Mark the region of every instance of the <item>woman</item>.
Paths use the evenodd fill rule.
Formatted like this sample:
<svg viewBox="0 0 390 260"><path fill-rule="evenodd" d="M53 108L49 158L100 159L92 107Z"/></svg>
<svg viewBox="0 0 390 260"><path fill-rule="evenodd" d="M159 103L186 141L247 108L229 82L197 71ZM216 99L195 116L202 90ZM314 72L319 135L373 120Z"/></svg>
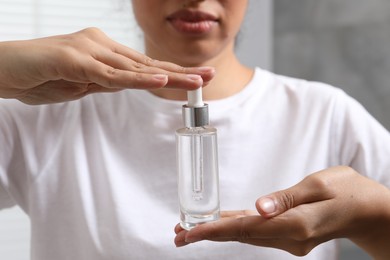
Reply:
<svg viewBox="0 0 390 260"><path fill-rule="evenodd" d="M18 99L29 104L51 103L73 100L95 92L114 92L127 88L149 89L146 91L124 91L113 94L94 94L72 102L38 106L27 106L13 100L2 100L0 107L0 141L3 151L0 156L0 206L19 204L30 217L32 228L32 259L214 259L218 257L229 259L295 259L295 255L306 255L304 259L335 259L337 254L333 238L347 237L378 259L387 259L390 227L390 178L389 174L390 136L360 105L340 91L327 85L279 76L259 69L247 68L238 61L233 51L236 36L245 13L248 0L133 0L134 12L145 37L146 57L113 42L96 29L89 29L75 34L21 42L1 43L0 66L1 96ZM228 211L220 221L199 226L188 232L176 227L176 249L172 242L171 228L179 218L176 186L174 130L181 127L181 106L186 98L185 91L170 88L193 89L206 82L203 98L209 102L212 124L219 130L219 149L221 208ZM195 243L189 246L182 246L205 239L220 241L239 241L243 243Z"/></svg>

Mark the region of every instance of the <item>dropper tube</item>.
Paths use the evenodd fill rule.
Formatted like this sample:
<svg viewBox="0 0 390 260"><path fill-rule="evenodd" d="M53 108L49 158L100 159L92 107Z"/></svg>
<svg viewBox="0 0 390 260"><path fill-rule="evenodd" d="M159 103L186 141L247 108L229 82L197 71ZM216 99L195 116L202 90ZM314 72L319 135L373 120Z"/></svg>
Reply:
<svg viewBox="0 0 390 260"><path fill-rule="evenodd" d="M192 157L191 163L192 165L192 178L193 196L196 201L202 199L203 185L203 140L201 135L194 134L191 139ZM188 107L193 108L199 108L204 107L202 96L202 87L199 87L198 89L187 92L188 102Z"/></svg>

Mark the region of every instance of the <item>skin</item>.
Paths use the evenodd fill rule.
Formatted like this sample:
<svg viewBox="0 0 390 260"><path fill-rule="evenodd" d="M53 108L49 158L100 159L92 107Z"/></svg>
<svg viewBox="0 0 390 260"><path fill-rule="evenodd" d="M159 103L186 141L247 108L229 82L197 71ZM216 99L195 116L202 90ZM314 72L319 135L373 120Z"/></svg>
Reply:
<svg viewBox="0 0 390 260"><path fill-rule="evenodd" d="M219 99L228 97L242 90L251 79L253 75L253 70L246 67L239 62L234 52L234 42L242 21L245 15L247 1L221 0L223 1L209 0L186 1L180 0L171 0L167 1L155 0L133 0L133 9L138 23L144 32L146 54L155 59L168 61L185 66L211 66L215 68L217 73L213 79L203 91L203 96L205 100ZM189 36L175 30L167 20L168 16L181 9L186 9L203 11L214 15L219 19L219 23L210 33L196 36L191 35ZM186 93L182 91L167 90L152 90L154 94L168 99L181 100L186 100Z"/></svg>
<svg viewBox="0 0 390 260"><path fill-rule="evenodd" d="M390 253L388 249L390 229L390 210L388 206L390 199L390 193L389 189L359 174L351 168L340 166L324 170L310 175L294 186L288 189L276 192L260 198L255 202L257 211L244 210L224 212L220 221L200 225L189 231L183 230L178 224L175 228L175 244L179 247L203 240L218 241L235 241L257 246L278 248L299 256L303 256L309 253L313 248L322 243L335 238L348 238L370 254L376 259L389 259ZM269 206L271 200L275 207Z"/></svg>
<svg viewBox="0 0 390 260"><path fill-rule="evenodd" d="M76 33L24 41L0 42L0 98L15 98L27 104L44 104L62 102L81 98L88 94L100 92L113 92L131 88L144 89L172 88L185 89L195 89L209 82L214 75L215 71L213 67L193 68L185 68L172 63L155 60L111 40L102 32L95 28L89 28Z"/></svg>
<svg viewBox="0 0 390 260"><path fill-rule="evenodd" d="M242 210L222 212L222 220L197 226L190 231L183 230L178 224L175 229L175 244L179 247L205 240L222 242L227 241L235 241L257 246L278 248L299 256L307 255L315 246L332 239L343 237L348 238L377 259L390 259L390 251L387 247L390 243L390 192L388 188L361 175L349 167L340 166L311 174L301 182L286 190L276 192L267 196L259 198L256 202L256 211ZM133 0L133 7L139 24L144 31L147 55L157 59L166 60L185 66L212 66L216 68L217 75L204 90L204 99L220 99L234 94L241 90L251 78L253 71L242 65L237 59L234 53L235 38L244 16L247 1L241 0ZM166 17L180 8L212 12L220 17L218 25L209 33L195 37L173 29ZM170 99L186 99L183 92L160 90L150 90L156 95Z"/></svg>
<svg viewBox="0 0 390 260"><path fill-rule="evenodd" d="M134 9L138 22L145 33L146 56L113 41L96 28L90 28L76 33L26 41L6 42L0 43L0 97L17 99L28 104L40 104L62 102L81 98L87 94L99 92L111 92L134 88L148 89L156 95L170 99L183 100L187 98L184 90L195 89L202 85L208 85L204 90L204 99L218 99L228 97L242 90L251 79L253 71L240 63L234 53L234 42L243 18L248 0L133 0ZM336 238L345 237L350 239L376 259L390 259L390 202L390 190L379 183L362 176L349 167L340 166L311 174L295 186L260 198L255 203L257 211L243 210L224 212L220 221L200 225L188 232L176 226L175 242L177 246L183 246L203 240L220 241L236 241L257 246L278 248L296 255L305 255L314 247L326 241ZM194 36L177 32L167 20L168 16L182 8L211 12L218 17L218 23L210 32Z"/></svg>

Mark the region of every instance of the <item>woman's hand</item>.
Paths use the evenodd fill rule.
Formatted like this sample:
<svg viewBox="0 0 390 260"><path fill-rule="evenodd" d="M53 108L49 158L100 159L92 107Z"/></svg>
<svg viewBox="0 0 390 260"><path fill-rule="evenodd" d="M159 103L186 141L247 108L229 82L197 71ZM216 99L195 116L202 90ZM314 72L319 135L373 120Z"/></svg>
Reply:
<svg viewBox="0 0 390 260"><path fill-rule="evenodd" d="M195 89L211 80L214 74L214 69L209 67L199 68L185 68L171 63L154 60L112 40L99 30L95 28L89 28L76 33L24 41L4 42L0 43L0 98L15 98L28 104L54 103L77 99L91 93L102 92L113 92L125 89L153 89L165 87L170 88Z"/></svg>
<svg viewBox="0 0 390 260"><path fill-rule="evenodd" d="M189 231L185 231L178 224L175 229L176 235L175 242L176 246L182 246L202 240L223 241L236 241L258 246L278 248L299 256L306 255L316 246L326 241L336 238L345 237L350 239L377 259L390 259L390 193L389 189L357 173L349 167L335 167L312 174L296 185L288 189L268 195L257 200L256 205L257 211L245 211L223 212L221 220L200 225Z"/></svg>

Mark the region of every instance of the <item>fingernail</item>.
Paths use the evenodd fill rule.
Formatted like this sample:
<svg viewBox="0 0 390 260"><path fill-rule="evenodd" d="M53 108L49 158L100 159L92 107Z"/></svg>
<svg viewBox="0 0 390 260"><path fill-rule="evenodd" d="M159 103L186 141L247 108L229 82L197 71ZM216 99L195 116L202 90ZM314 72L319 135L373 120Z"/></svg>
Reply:
<svg viewBox="0 0 390 260"><path fill-rule="evenodd" d="M160 81L164 81L168 79L166 78L169 76L162 74L156 74L152 76L154 77L153 78Z"/></svg>
<svg viewBox="0 0 390 260"><path fill-rule="evenodd" d="M270 214L275 212L276 211L276 207L275 203L272 199L268 198L263 198L260 202L260 207L265 213Z"/></svg>
<svg viewBox="0 0 390 260"><path fill-rule="evenodd" d="M201 80L201 76L194 74L187 74L187 78L191 79L189 80L197 81Z"/></svg>
<svg viewBox="0 0 390 260"><path fill-rule="evenodd" d="M212 67L198 67L197 70L201 72L213 72L215 69Z"/></svg>

